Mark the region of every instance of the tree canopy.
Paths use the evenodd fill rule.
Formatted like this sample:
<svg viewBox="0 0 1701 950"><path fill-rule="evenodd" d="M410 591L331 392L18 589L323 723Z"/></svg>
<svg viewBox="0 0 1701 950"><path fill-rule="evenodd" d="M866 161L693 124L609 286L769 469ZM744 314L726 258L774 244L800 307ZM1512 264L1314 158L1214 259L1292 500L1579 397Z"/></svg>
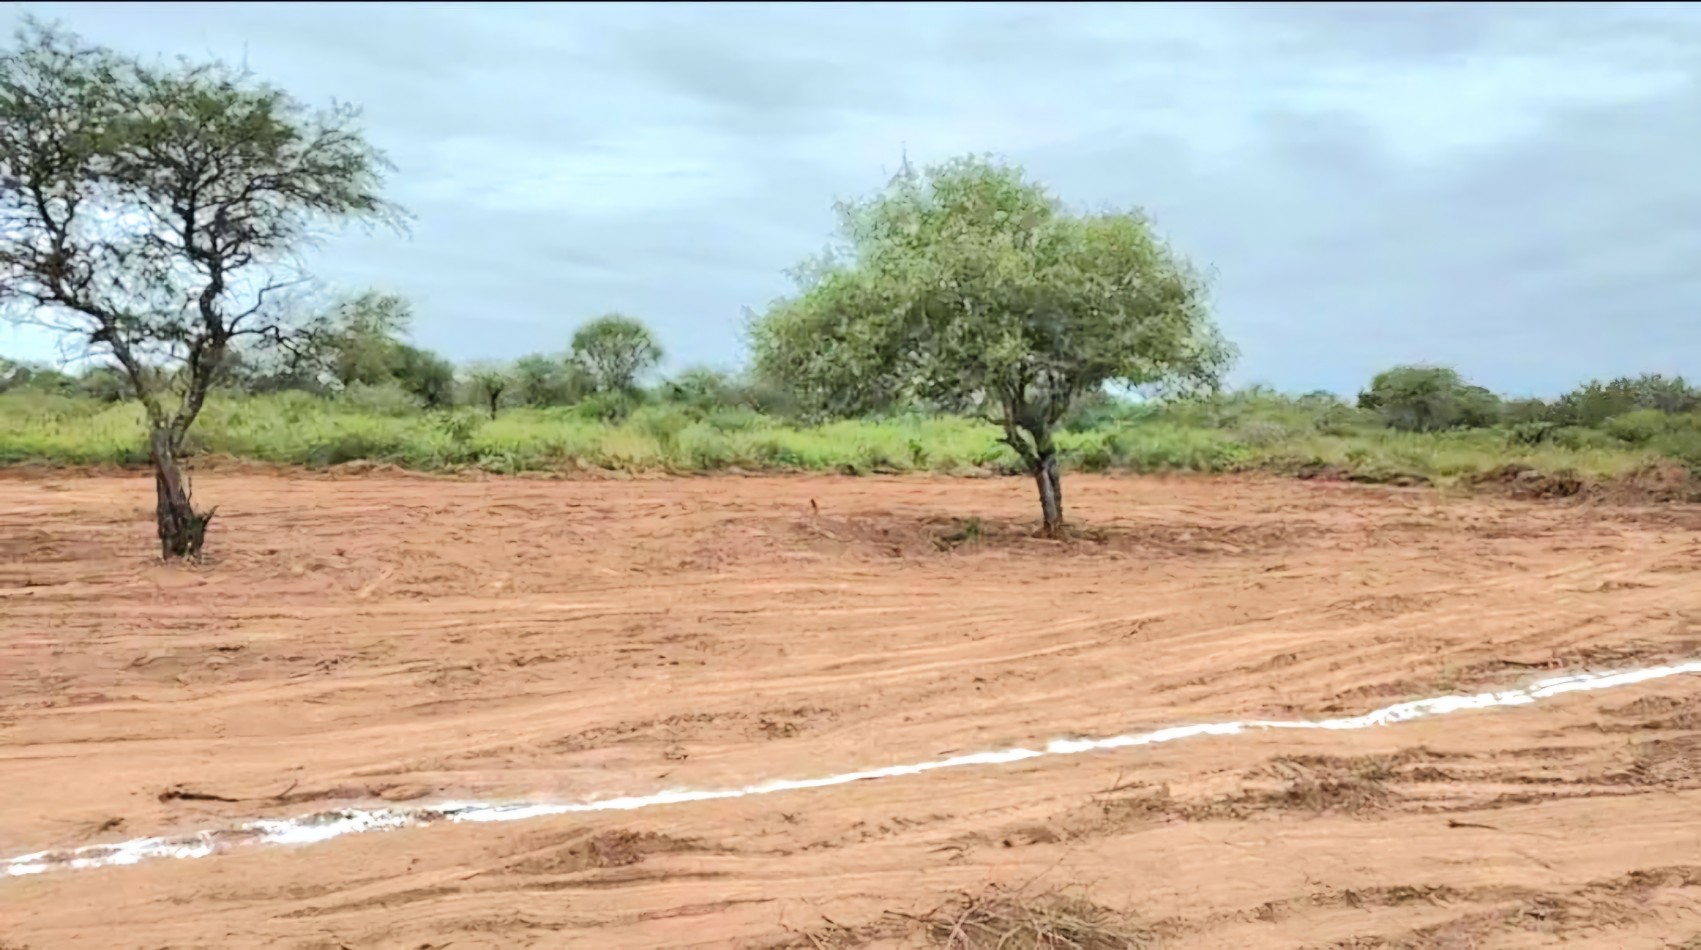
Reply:
<svg viewBox="0 0 1701 950"><path fill-rule="evenodd" d="M1053 433L1074 401L1111 383L1213 388L1233 354L1208 317L1204 278L1157 236L1138 210L1075 214L1016 167L982 158L962 158L920 171L907 167L874 196L838 206L842 243L799 270L800 292L752 321L751 342L758 373L787 384L804 404L821 414L848 415L900 401L922 400L940 408L974 410L1002 428L1005 440L1038 479L1046 529L1059 530L1062 518Z"/></svg>
<svg viewBox="0 0 1701 950"><path fill-rule="evenodd" d="M175 458L231 348L241 342L278 345L294 331L278 294L298 281L290 256L315 237L316 225L353 219L396 220L397 211L378 195L388 162L364 137L352 108L308 109L284 92L220 63L156 65L87 43L56 28L27 20L10 49L0 50L0 305L9 317L53 328L121 367L146 413L157 480L162 548L168 556L198 553L207 518L193 512Z"/></svg>
<svg viewBox="0 0 1701 950"><path fill-rule="evenodd" d="M1387 426L1396 430L1424 432L1463 427L1493 426L1501 411L1500 400L1489 390L1466 382L1455 370L1445 367L1408 365L1396 367L1378 374L1358 399L1359 407L1376 411Z"/></svg>
<svg viewBox="0 0 1701 950"><path fill-rule="evenodd" d="M659 364L663 355L661 347L647 327L636 319L619 314L608 314L588 321L575 332L571 345L573 359L590 375L598 391L612 393L630 393L636 388L639 377Z"/></svg>

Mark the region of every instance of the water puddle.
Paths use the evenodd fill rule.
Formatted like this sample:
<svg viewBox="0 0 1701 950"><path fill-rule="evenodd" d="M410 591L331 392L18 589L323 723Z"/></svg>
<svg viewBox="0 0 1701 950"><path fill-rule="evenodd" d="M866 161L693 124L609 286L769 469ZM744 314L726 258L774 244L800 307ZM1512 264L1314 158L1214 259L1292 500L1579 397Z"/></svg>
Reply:
<svg viewBox="0 0 1701 950"><path fill-rule="evenodd" d="M1701 659L1673 665L1604 673L1580 673L1541 680L1525 687L1473 695L1450 695L1400 703L1354 717L1318 720L1252 720L1184 725L1099 739L1058 739L1040 748L1012 748L810 778L773 780L740 788L670 790L651 794L559 803L448 802L418 807L331 810L286 819L263 819L187 835L140 838L124 842L20 855L0 863L7 876L31 875L57 869L84 869L133 864L153 858L201 858L238 847L265 845L308 845L351 834L420 827L441 822L504 822L588 812L627 811L657 806L749 797L914 775L946 768L1002 765L1039 758L1159 744L1204 736L1228 736L1272 730L1358 730L1465 711L1525 705L1572 692L1622 687L1701 671Z"/></svg>

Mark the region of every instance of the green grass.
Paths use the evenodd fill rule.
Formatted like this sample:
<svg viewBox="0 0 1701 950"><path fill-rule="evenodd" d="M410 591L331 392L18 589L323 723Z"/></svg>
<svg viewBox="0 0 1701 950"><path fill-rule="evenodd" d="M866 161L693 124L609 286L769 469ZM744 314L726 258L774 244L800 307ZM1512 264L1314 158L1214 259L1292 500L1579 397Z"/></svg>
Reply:
<svg viewBox="0 0 1701 950"><path fill-rule="evenodd" d="M362 459L420 470L474 468L500 473L579 469L690 473L731 469L837 471L851 473L922 471L953 473L1015 466L1017 461L991 425L954 417L908 417L840 422L812 427L792 426L747 410L723 409L699 412L672 405L645 405L618 424L597 422L579 408L509 409L492 421L467 408L438 413L358 399L326 400L301 392L249 397L225 396L212 399L191 434L191 451L318 468ZM1616 475L1673 453L1637 432L1638 444L1590 430L1528 446L1497 429L1409 435L1378 428L1348 408L1256 395L1202 403L1133 407L1078 421L1058 438L1066 467L1079 471L1300 471L1322 465L1373 482L1416 476L1443 483L1511 463L1599 477ZM135 465L145 462L141 408L19 390L0 395L0 464Z"/></svg>

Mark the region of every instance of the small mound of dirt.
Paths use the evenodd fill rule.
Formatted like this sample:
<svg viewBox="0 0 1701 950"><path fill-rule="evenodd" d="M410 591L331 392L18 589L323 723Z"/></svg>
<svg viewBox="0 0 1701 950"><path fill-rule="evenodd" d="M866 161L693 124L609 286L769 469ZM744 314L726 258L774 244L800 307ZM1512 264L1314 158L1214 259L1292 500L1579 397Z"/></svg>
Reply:
<svg viewBox="0 0 1701 950"><path fill-rule="evenodd" d="M1301 464L1292 471L1293 477L1302 480L1310 480L1330 482L1347 481L1350 473L1346 467L1319 461L1310 461Z"/></svg>
<svg viewBox="0 0 1701 950"><path fill-rule="evenodd" d="M1684 465L1671 461L1660 461L1641 467L1596 485L1591 495L1608 502L1629 504L1650 503L1682 503L1701 502L1701 481Z"/></svg>
<svg viewBox="0 0 1701 950"><path fill-rule="evenodd" d="M1238 803L1265 808L1321 814L1362 814L1386 809L1400 797L1378 781L1356 777L1305 777L1291 782L1279 789L1252 793L1242 797Z"/></svg>
<svg viewBox="0 0 1701 950"><path fill-rule="evenodd" d="M1575 472L1566 470L1547 474L1527 465L1513 463L1500 466L1478 474L1469 479L1469 484L1478 488L1499 488L1514 498L1533 500L1546 500L1576 497L1583 494L1588 487L1587 482Z"/></svg>
<svg viewBox="0 0 1701 950"><path fill-rule="evenodd" d="M594 869L629 866L640 863L651 854L689 852L703 850L697 843L648 832L640 833L621 830L580 837L570 843L534 854L506 866L505 870L512 873L536 875L555 875L572 874Z"/></svg>
<svg viewBox="0 0 1701 950"><path fill-rule="evenodd" d="M1624 705L1603 710L1607 715L1627 721L1616 723L1603 723L1599 726L1606 731L1618 732L1670 730L1674 731L1701 730L1701 700L1693 697L1685 698L1663 695L1654 695L1641 698Z"/></svg>
<svg viewBox="0 0 1701 950"><path fill-rule="evenodd" d="M1037 523L1002 519L909 518L870 512L847 518L818 515L774 523L778 529L822 551L859 550L888 557L926 557L952 553L996 550L1003 553L1055 555L1115 552L1145 556L1164 554L1189 557L1244 554L1282 547L1319 532L1312 524L1278 523L1225 525L1159 522L1113 525L1066 525L1061 537L1042 537Z"/></svg>
<svg viewBox="0 0 1701 950"><path fill-rule="evenodd" d="M325 471L336 476L395 476L407 474L406 470L392 463L366 459L357 459L329 466Z"/></svg>
<svg viewBox="0 0 1701 950"><path fill-rule="evenodd" d="M1528 500L1548 500L1578 498L1608 504L1629 505L1701 502L1701 481L1684 465L1671 461L1657 461L1608 479L1590 479L1568 469L1549 473L1518 463L1506 464L1470 477L1466 483L1477 489L1503 492L1513 498Z"/></svg>
<svg viewBox="0 0 1701 950"><path fill-rule="evenodd" d="M1663 739L1640 743L1633 747L1632 760L1620 779L1633 785L1668 788L1692 788L1701 783L1701 735L1692 734L1670 739Z"/></svg>

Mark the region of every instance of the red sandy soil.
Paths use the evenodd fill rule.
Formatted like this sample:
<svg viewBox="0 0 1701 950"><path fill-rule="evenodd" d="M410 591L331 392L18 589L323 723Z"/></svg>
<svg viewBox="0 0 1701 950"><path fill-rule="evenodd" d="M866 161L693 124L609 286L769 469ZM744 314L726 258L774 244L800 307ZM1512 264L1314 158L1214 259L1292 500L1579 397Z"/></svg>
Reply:
<svg viewBox="0 0 1701 950"><path fill-rule="evenodd" d="M1086 535L1063 543L1029 537L1037 506L1026 481L824 477L571 481L203 473L197 498L219 507L205 565L168 567L153 557L146 478L46 475L0 478L0 857L386 800L580 798L820 775L970 751L1232 718L1339 716L1438 693L1512 686L1560 669L1624 667L1701 656L1701 508L1534 503L1266 479L1068 477L1069 514ZM19 948L825 947L927 945L916 916L992 885L1070 893L1132 917L1153 946L1180 948L1701 948L1701 677L1682 678L1355 733L1265 733L942 772L771 796L493 825L440 825L297 848L243 848L208 858L0 880L0 947ZM161 795L173 787L240 801L187 801Z"/></svg>

